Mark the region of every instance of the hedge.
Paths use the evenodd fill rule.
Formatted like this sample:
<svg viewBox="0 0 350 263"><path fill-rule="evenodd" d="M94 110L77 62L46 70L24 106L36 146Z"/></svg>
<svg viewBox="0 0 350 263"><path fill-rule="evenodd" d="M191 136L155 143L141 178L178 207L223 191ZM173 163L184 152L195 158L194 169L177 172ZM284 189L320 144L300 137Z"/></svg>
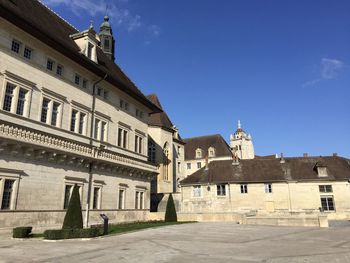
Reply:
<svg viewBox="0 0 350 263"><path fill-rule="evenodd" d="M87 228L85 229L68 229L50 230L46 230L44 233L44 238L50 240L66 239L79 238L89 238L96 237L100 235L100 228Z"/></svg>
<svg viewBox="0 0 350 263"><path fill-rule="evenodd" d="M177 222L177 215L174 202L172 195L173 194L170 194L167 203L165 217L164 221L167 222Z"/></svg>
<svg viewBox="0 0 350 263"><path fill-rule="evenodd" d="M32 231L32 227L30 226L26 227L17 227L13 229L13 238L28 238L30 235Z"/></svg>
<svg viewBox="0 0 350 263"><path fill-rule="evenodd" d="M68 207L64 220L63 224L62 229L82 229L83 227L83 222L81 205L80 201L79 188L75 183L72 193L69 203Z"/></svg>

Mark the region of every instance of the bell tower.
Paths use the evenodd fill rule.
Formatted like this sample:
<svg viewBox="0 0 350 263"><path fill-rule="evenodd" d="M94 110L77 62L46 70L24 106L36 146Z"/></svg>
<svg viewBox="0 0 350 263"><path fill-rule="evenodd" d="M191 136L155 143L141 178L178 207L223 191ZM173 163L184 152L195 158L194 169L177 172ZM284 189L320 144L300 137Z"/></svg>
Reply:
<svg viewBox="0 0 350 263"><path fill-rule="evenodd" d="M101 48L106 55L113 61L115 60L115 42L111 26L109 22L109 17L107 16L104 17L104 22L101 24L100 29L99 36L100 40L100 44Z"/></svg>
<svg viewBox="0 0 350 263"><path fill-rule="evenodd" d="M241 123L238 119L237 131L236 129L235 133L230 135L230 147L232 152L234 156L236 156L240 159L254 159L255 155L254 152L254 148L251 135L246 133L241 127Z"/></svg>

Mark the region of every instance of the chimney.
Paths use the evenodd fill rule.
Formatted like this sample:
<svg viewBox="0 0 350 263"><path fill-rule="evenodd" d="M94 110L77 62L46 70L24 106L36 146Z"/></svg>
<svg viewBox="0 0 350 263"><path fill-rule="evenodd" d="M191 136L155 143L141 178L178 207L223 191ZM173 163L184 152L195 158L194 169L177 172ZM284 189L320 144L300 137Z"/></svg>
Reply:
<svg viewBox="0 0 350 263"><path fill-rule="evenodd" d="M337 157L339 155L337 153L333 153L333 157Z"/></svg>
<svg viewBox="0 0 350 263"><path fill-rule="evenodd" d="M283 153L281 153L280 161L281 165L283 163L285 163L285 159L284 158Z"/></svg>
<svg viewBox="0 0 350 263"><path fill-rule="evenodd" d="M303 157L309 157L308 153L303 153Z"/></svg>

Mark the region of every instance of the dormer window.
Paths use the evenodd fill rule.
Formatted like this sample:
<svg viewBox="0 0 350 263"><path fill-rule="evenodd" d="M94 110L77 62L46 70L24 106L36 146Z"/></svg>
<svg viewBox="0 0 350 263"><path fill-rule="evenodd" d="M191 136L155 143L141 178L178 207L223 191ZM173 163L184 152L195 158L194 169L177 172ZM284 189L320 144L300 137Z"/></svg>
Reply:
<svg viewBox="0 0 350 263"><path fill-rule="evenodd" d="M316 172L317 170L318 177L328 177L328 173L326 165L322 163L318 162L315 166Z"/></svg>
<svg viewBox="0 0 350 263"><path fill-rule="evenodd" d="M215 155L215 148L214 147L210 147L208 150L208 157L215 157L216 153Z"/></svg>
<svg viewBox="0 0 350 263"><path fill-rule="evenodd" d="M201 149L199 148L197 149L196 150L196 158L203 158L203 154Z"/></svg>

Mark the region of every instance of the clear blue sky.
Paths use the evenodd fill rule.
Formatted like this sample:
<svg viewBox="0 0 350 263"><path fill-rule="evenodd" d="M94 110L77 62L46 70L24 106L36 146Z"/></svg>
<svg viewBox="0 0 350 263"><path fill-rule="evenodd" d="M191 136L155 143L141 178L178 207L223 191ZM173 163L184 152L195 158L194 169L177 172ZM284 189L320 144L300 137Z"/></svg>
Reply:
<svg viewBox="0 0 350 263"><path fill-rule="evenodd" d="M157 93L170 118L179 127L183 137L188 137L219 133L227 140L236 127L237 119L241 120L244 129L252 134L257 155L264 155L283 152L287 156L299 156L306 152L313 155L330 155L334 152L350 158L350 0L327 1L319 0L302 1L288 0L179 0L175 1L149 0L43 0L53 9L81 31L88 28L90 18L94 21L95 30L99 28L106 10L106 3L116 39L116 61L127 74L145 94Z"/></svg>

